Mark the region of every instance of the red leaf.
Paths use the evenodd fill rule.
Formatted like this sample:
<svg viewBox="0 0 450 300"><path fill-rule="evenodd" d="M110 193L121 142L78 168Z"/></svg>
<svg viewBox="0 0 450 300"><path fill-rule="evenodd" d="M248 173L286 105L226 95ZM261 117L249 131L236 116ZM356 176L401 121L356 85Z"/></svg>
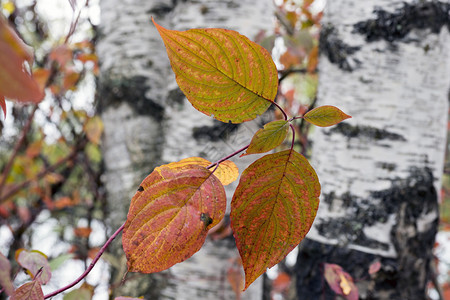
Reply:
<svg viewBox="0 0 450 300"><path fill-rule="evenodd" d="M0 14L0 96L25 102L29 101L37 103L43 99L44 95L43 91L32 77L26 70L24 66L25 61L28 61L31 65L33 56L31 49L20 39L12 28L8 24L6 19Z"/></svg>
<svg viewBox="0 0 450 300"><path fill-rule="evenodd" d="M226 205L226 198L223 186L217 178L207 169L203 167L180 162L157 167L150 175L145 178L131 202L122 238L123 246L128 262L129 271L147 273L158 272L166 269L177 263L185 260L197 252L204 243L208 230L217 224L224 216Z"/></svg>
<svg viewBox="0 0 450 300"><path fill-rule="evenodd" d="M376 261L370 265L368 273L371 275L376 273L380 270L381 266L381 265L380 261Z"/></svg>
<svg viewBox="0 0 450 300"><path fill-rule="evenodd" d="M47 256L39 251L35 250L29 251L22 249L16 250L16 259L19 264L25 269L26 269L30 276L34 279L37 273L42 269L41 274L37 277L37 281L41 284L47 284L51 277L51 269L47 260Z"/></svg>
<svg viewBox="0 0 450 300"><path fill-rule="evenodd" d="M316 214L319 205L320 185L316 173L307 160L300 154L292 150L288 150L267 155L259 159L249 166L243 173L231 203L231 226L234 232L237 247L242 259L246 277L245 290L258 277L285 257L292 249L296 247L308 232Z"/></svg>
<svg viewBox="0 0 450 300"><path fill-rule="evenodd" d="M14 293L14 288L10 275L11 268L9 260L2 254L0 252L0 287L2 287L7 295L10 296Z"/></svg>
<svg viewBox="0 0 450 300"><path fill-rule="evenodd" d="M11 300L43 300L44 298L43 292L41 286L38 281L34 280L30 282L24 284L17 289L14 293L11 298Z"/></svg>
<svg viewBox="0 0 450 300"><path fill-rule="evenodd" d="M356 286L353 281L353 278L338 265L334 264L329 264L325 263L324 267L325 273L325 278L330 287L336 294L344 296L348 300L358 300L359 296L358 290Z"/></svg>

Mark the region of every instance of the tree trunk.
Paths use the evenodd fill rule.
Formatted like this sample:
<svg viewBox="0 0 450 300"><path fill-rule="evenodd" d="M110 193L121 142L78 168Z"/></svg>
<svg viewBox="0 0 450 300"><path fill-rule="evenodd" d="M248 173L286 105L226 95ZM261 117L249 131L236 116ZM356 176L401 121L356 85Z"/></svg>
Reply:
<svg viewBox="0 0 450 300"><path fill-rule="evenodd" d="M256 1L244 0L215 1L211 0L193 1L121 1L101 0L102 24L97 50L101 63L101 72L99 94L99 105L105 128L103 147L106 172L104 178L108 196L108 225L115 229L124 222L130 201L140 183L156 166L192 156L200 156L213 161L232 152L247 143L261 122L238 125L220 123L195 110L187 101L176 85L162 40L150 20L151 16L160 24L169 29L182 30L199 27L218 27L236 30L252 39L262 30L272 29L273 4L271 0ZM187 261L177 265L157 276L166 278L165 282L146 279L126 282L120 294L130 296L144 296L149 299L190 299L236 299L227 277L233 266L232 260L237 256L232 237L216 241L207 240L202 250ZM248 291L244 299L260 299L262 291L261 281ZM112 282L119 282L123 273L119 270ZM247 160L239 159L240 171L244 168ZM235 184L226 190L230 199ZM123 255L118 249L115 255Z"/></svg>
<svg viewBox="0 0 450 300"><path fill-rule="evenodd" d="M320 44L321 50L318 105L335 105L354 117L334 127L316 129L313 136L312 163L316 169L322 186L321 204L314 224L306 239L300 244L297 266L297 289L299 299L334 299L334 295L323 279L323 263L336 263L343 267L356 281L361 299L426 299L426 284L429 279L433 245L438 224L438 199L444 162L450 77L450 3L435 1L340 0L329 1L324 17ZM369 266L376 261L381 262L381 269L373 275L368 274Z"/></svg>

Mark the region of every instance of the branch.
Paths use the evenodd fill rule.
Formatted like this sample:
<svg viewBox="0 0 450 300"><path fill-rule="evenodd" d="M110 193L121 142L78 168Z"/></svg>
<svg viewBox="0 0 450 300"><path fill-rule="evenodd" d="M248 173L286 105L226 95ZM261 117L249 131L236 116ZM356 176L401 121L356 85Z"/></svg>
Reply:
<svg viewBox="0 0 450 300"><path fill-rule="evenodd" d="M76 285L88 275L107 248L111 243L124 228L126 223L122 224L120 228L116 230L116 232L109 238L98 252L93 260L89 266L76 280L69 284L51 293L44 296L44 299L46 299L54 296Z"/></svg>
<svg viewBox="0 0 450 300"><path fill-rule="evenodd" d="M48 173L52 172L67 162L75 158L78 152L86 143L85 139L75 147L71 153L64 158L52 165L38 173L35 177L27 180L13 187L8 191L4 194L0 194L0 204L7 201L11 197L17 193L24 188L28 187L32 182L41 178Z"/></svg>
<svg viewBox="0 0 450 300"><path fill-rule="evenodd" d="M208 166L205 168L209 169L216 165L218 165L222 162L234 156L247 149L250 145L251 144L249 144L227 156L218 160L217 161L212 163Z"/></svg>
<svg viewBox="0 0 450 300"><path fill-rule="evenodd" d="M7 164L3 170L1 177L0 186L0 194L1 196L7 178L10 172L13 165L15 159L20 149L24 143L26 136L30 129L34 115L39 105L35 105L29 117L28 118L27 122L22 130L22 133L19 139L15 145L11 156L9 159Z"/></svg>
<svg viewBox="0 0 450 300"><path fill-rule="evenodd" d="M308 70L304 68L291 68L281 71L279 71L280 76L279 81L280 83L287 77L292 74L296 73L305 74L310 73L312 72L308 72ZM316 73L314 72L313 72L311 73Z"/></svg>

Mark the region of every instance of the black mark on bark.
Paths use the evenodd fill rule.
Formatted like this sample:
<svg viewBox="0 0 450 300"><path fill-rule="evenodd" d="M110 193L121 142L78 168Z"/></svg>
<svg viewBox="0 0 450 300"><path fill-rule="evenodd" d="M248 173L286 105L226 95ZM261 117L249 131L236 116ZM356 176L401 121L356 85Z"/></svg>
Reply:
<svg viewBox="0 0 450 300"><path fill-rule="evenodd" d="M439 33L442 27L446 26L450 29L450 3L446 3L438 1L418 1L414 4L404 3L403 7L393 12L388 12L380 8L375 10L376 18L354 24L355 31L365 36L367 41L385 40L391 42L404 39L409 32L415 29L429 29L434 33Z"/></svg>
<svg viewBox="0 0 450 300"><path fill-rule="evenodd" d="M324 25L321 31L320 36L320 52L324 54L328 58L331 63L338 65L340 69L350 72L352 71L362 63L356 59L351 57L351 55L358 51L361 47L352 47L345 43L339 38L339 34L336 28L330 25Z"/></svg>
<svg viewBox="0 0 450 300"><path fill-rule="evenodd" d="M155 101L147 97L146 94L151 88L148 84L146 78L142 76L137 76L129 78L119 77L121 78L114 78L105 73L99 81L99 87L98 108L100 113L109 106L117 106L124 102L128 103L135 111L138 115L147 115L152 117L158 121L162 121L164 112L164 108Z"/></svg>
<svg viewBox="0 0 450 300"><path fill-rule="evenodd" d="M354 126L344 122L338 124L334 127L329 130L326 134L339 133L349 138L358 138L365 137L375 141L385 140L400 141L407 141L403 136L396 133L391 132L384 129L381 129L368 126Z"/></svg>
<svg viewBox="0 0 450 300"><path fill-rule="evenodd" d="M214 119L213 125L209 126L194 127L192 135L196 140L203 140L210 141L214 142L222 140L227 140L231 134L235 132L238 128L240 124L225 123L215 120Z"/></svg>
<svg viewBox="0 0 450 300"><path fill-rule="evenodd" d="M426 299L426 287L430 273L429 267L432 256L434 241L438 226L438 200L436 191L433 184L434 179L430 169L412 169L408 178L401 180L393 180L390 188L380 191L371 192L371 199L359 199L355 196L347 195L351 202L347 207L350 214L344 218L337 218L323 222L319 231L326 237L330 238L343 237L340 246L322 244L306 239L301 243L297 264L297 287L298 295L302 295L301 299L334 299L335 295L323 280L323 263L335 263L340 265L353 277L364 294L360 295L360 299ZM397 254L397 258L386 258L350 249L345 247L346 242L372 247L376 245L364 233L362 228L379 222L383 223L387 222L388 218L395 220L395 224L390 232L385 233L390 236ZM371 263L380 260L382 266L380 271L371 276L367 272ZM331 206L337 200L337 196L333 193L324 196L325 201ZM419 222L423 222L423 216L431 213L435 218L426 223L419 226Z"/></svg>

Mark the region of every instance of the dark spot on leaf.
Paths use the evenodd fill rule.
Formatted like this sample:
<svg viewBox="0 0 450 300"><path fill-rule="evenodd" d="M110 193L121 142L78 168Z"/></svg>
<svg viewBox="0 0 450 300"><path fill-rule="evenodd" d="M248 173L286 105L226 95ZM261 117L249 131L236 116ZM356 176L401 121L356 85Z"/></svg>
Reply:
<svg viewBox="0 0 450 300"><path fill-rule="evenodd" d="M200 219L205 225L205 227L207 227L213 223L213 220L208 213L201 213L200 218Z"/></svg>
<svg viewBox="0 0 450 300"><path fill-rule="evenodd" d="M140 192L144 191L144 188L141 186L139 186L138 191Z"/></svg>

